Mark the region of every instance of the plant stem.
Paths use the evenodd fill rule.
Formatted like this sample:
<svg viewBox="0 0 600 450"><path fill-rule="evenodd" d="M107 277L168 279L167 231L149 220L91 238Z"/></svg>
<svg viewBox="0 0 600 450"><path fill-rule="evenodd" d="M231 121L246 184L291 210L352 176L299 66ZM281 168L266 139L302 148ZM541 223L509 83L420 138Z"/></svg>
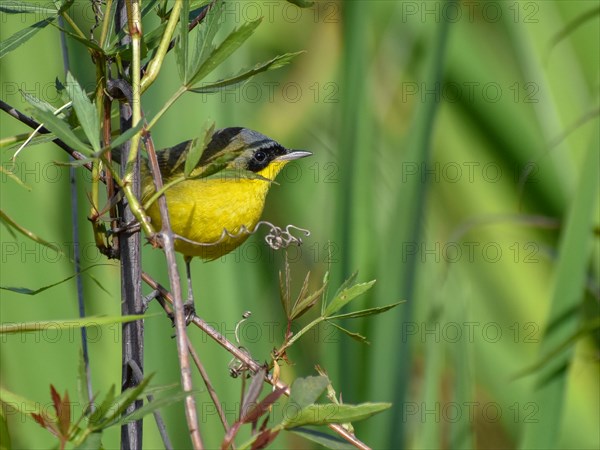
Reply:
<svg viewBox="0 0 600 450"><path fill-rule="evenodd" d="M150 62L145 75L141 81L141 92L146 91L149 86L154 82L158 75L168 49L179 19L181 9L183 4L181 1L176 1L172 9L167 26L162 36L160 44L154 57Z"/></svg>

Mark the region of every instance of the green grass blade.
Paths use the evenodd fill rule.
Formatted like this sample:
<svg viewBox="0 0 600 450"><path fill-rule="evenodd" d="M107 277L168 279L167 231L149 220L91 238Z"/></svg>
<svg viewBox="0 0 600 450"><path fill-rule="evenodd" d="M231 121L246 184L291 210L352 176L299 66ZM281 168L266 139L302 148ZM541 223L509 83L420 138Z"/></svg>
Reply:
<svg viewBox="0 0 600 450"><path fill-rule="evenodd" d="M100 134L98 114L96 109L93 104L89 99L86 93L81 87L78 82L69 71L67 73L66 79L68 88L67 92L73 103L73 107L82 128L95 152L100 151Z"/></svg>
<svg viewBox="0 0 600 450"><path fill-rule="evenodd" d="M579 319L577 311L584 294L587 272L594 236L592 231L597 219L600 182L598 175L600 139L597 132L595 133L586 155L570 210L560 239L559 252L547 328L540 349L541 356L547 354L577 332ZM572 349L556 357L552 364L547 363L539 373L537 378L540 385L536 394L539 411L539 421L526 426L521 448L555 448L557 441L564 409L564 402L568 372L565 368L570 364L574 353Z"/></svg>
<svg viewBox="0 0 600 450"><path fill-rule="evenodd" d="M216 47L192 75L190 80L187 84L188 87L192 87L197 83L201 81L215 69L244 43L253 33L262 21L262 18L244 24L230 33L221 44Z"/></svg>
<svg viewBox="0 0 600 450"><path fill-rule="evenodd" d="M10 37L0 42L0 59L19 47L52 22L56 18L54 17L42 20L14 34Z"/></svg>

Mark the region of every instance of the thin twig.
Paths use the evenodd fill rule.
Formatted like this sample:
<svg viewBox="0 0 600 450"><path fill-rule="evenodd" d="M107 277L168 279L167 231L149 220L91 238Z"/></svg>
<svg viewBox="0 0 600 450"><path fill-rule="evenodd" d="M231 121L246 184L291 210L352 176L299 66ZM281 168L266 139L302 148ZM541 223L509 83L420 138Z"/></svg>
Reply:
<svg viewBox="0 0 600 450"><path fill-rule="evenodd" d="M196 351L193 346L188 336L186 335L188 346L189 351L200 374L207 388L209 394L214 404L226 434L228 432L230 427L228 423L220 402L216 392L210 380L207 372L205 368L201 362ZM234 450L236 448L232 446Z"/></svg>
<svg viewBox="0 0 600 450"><path fill-rule="evenodd" d="M195 401L193 394L192 373L189 358L188 347L187 326L181 292L181 287L174 247L174 238L170 223L170 218L165 196L161 195L158 200L162 223L161 242L166 256L169 281L174 295L174 321L176 332L176 342L181 371L182 384L184 391L190 393L185 399L185 406L186 417L194 449L204 449L199 427L199 423ZM144 132L144 140L156 190L160 190L163 183L153 142L149 132Z"/></svg>

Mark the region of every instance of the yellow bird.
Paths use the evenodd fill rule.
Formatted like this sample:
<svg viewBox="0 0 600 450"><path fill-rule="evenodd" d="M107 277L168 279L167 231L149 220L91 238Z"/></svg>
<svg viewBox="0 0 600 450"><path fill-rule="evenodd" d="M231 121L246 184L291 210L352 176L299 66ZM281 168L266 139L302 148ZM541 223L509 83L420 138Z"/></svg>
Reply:
<svg viewBox="0 0 600 450"><path fill-rule="evenodd" d="M196 167L200 171L210 163L220 157L234 152L237 156L226 165L226 170L209 177L199 178L189 177L173 185L164 192L167 203L172 231L176 236L174 249L184 255L188 282L188 297L187 308L193 310L193 298L191 286L190 262L193 257L199 257L205 260L214 260L232 251L244 242L260 220L264 207L266 196L273 181L284 166L290 161L312 155L309 151L289 150L263 134L244 128L237 127L218 130L214 132ZM164 185L183 176L186 156L192 141L187 141L172 147L156 152ZM145 204L156 192L149 168L146 161L142 166L142 200ZM162 228L158 202L154 201L146 209L156 230Z"/></svg>

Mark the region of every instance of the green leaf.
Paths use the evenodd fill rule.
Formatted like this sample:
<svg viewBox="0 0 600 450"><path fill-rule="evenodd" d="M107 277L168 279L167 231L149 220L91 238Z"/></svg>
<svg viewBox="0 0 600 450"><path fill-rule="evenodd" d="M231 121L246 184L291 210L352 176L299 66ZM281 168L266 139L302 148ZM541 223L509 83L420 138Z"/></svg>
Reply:
<svg viewBox="0 0 600 450"><path fill-rule="evenodd" d="M8 390L0 385L0 399L3 404L11 406L14 409L22 414L26 415L34 413L40 414L45 413L51 418L54 419L55 417L53 409L27 398Z"/></svg>
<svg viewBox="0 0 600 450"><path fill-rule="evenodd" d="M214 50L213 42L221 24L221 16L223 9L223 0L217 0L209 9L203 21L197 29L194 54L188 67L188 71L184 80L184 84L188 86L191 78L191 74L195 74Z"/></svg>
<svg viewBox="0 0 600 450"><path fill-rule="evenodd" d="M34 233L18 224L18 223L8 216L4 211L0 210L0 220L6 225L9 230L14 229L25 236L43 246L51 249L62 255L63 253L59 247L52 243L45 240L38 236Z"/></svg>
<svg viewBox="0 0 600 450"><path fill-rule="evenodd" d="M85 439L78 445L73 449L78 450L98 450L102 448L102 431L96 431L87 435Z"/></svg>
<svg viewBox="0 0 600 450"><path fill-rule="evenodd" d="M305 284L297 300L292 308L290 315L291 319L295 319L301 316L309 310L321 297L326 286L327 285L322 285L318 290L306 296L304 287L305 285L307 290L308 277L309 272L305 280Z"/></svg>
<svg viewBox="0 0 600 450"><path fill-rule="evenodd" d="M363 336L358 333L352 332L338 325L333 322L327 322L331 324L331 325L348 335L350 337L362 343L369 344L369 341Z"/></svg>
<svg viewBox="0 0 600 450"><path fill-rule="evenodd" d="M4 324L0 324L0 334L9 334L35 332L40 332L48 329L57 330L70 330L93 326L100 326L146 319L154 315L127 315L125 316L92 316L80 318L62 320L40 321Z"/></svg>
<svg viewBox="0 0 600 450"><path fill-rule="evenodd" d="M81 141L68 124L54 115L54 114L43 109L30 101L30 104L35 107L31 111L32 115L47 128L51 131L60 139L75 150L79 151L85 155L91 156L93 152L91 148Z"/></svg>
<svg viewBox="0 0 600 450"><path fill-rule="evenodd" d="M328 319L353 318L356 318L366 316L379 314L389 310L395 307L404 302L405 301L401 301L396 303L379 307L375 307L363 310L343 314L328 316Z"/></svg>
<svg viewBox="0 0 600 450"><path fill-rule="evenodd" d="M81 87L77 81L70 72L67 72L66 79L68 89L67 93L72 100L74 109L80 124L91 145L96 152L100 152L100 135L99 120L97 111L93 104L89 99L86 93Z"/></svg>
<svg viewBox="0 0 600 450"><path fill-rule="evenodd" d="M188 64L189 42L189 32L188 19L190 6L190 2L188 0L187 2L183 2L180 13L179 28L180 26L180 35L175 49L177 66L181 80L185 82L188 78Z"/></svg>
<svg viewBox="0 0 600 450"><path fill-rule="evenodd" d="M355 271L341 284L334 295L334 297L337 297L341 292L355 284L356 284L356 280L358 275L358 271Z"/></svg>
<svg viewBox="0 0 600 450"><path fill-rule="evenodd" d="M121 416L129 406L137 400L143 393L154 374L151 374L143 379L137 386L127 389L115 398L108 411L109 413L103 420L99 422L96 429L100 429L109 427L117 424L121 421Z"/></svg>
<svg viewBox="0 0 600 450"><path fill-rule="evenodd" d="M156 398L150 402L145 403L142 407L123 417L118 421L109 425L111 426L119 426L139 420L163 407L176 403L184 399L189 395L193 395L202 391L198 390L195 390L191 392L187 392L180 390L177 392L171 393L167 396L157 399Z"/></svg>
<svg viewBox="0 0 600 450"><path fill-rule="evenodd" d="M54 8L49 8L46 6L41 6L42 4L38 2L32 3L27 3L14 0L4 0L0 2L0 12L8 14L12 14L31 13L39 15L43 14L54 15L58 15L58 10Z"/></svg>
<svg viewBox="0 0 600 450"><path fill-rule="evenodd" d="M55 283L48 285L42 287L34 290L28 288L16 287L8 287L0 286L0 289L22 294L29 295L36 295L44 291L61 284L77 276L77 273L72 275ZM88 270L92 268L97 266L98 265L93 265L86 268L80 271L81 274Z"/></svg>
<svg viewBox="0 0 600 450"><path fill-rule="evenodd" d="M195 138L192 142L190 146L185 160L184 169L184 177L189 178L192 172L196 167L199 162L204 151L208 145L211 139L214 132L214 122L210 125L205 126L204 137L201 142L200 138Z"/></svg>
<svg viewBox="0 0 600 450"><path fill-rule="evenodd" d="M113 150L119 147L129 140L142 129L144 125L144 121L140 121L134 126L128 129L124 132L111 141L110 146L102 149L101 151L94 154L93 157L97 158L100 157L110 150Z"/></svg>
<svg viewBox="0 0 600 450"><path fill-rule="evenodd" d="M104 50L95 42L93 40L84 38L75 33L74 33L67 29L59 26L53 23L52 25L59 30L72 38L78 42L82 43L86 47L101 53L104 53Z"/></svg>
<svg viewBox="0 0 600 450"><path fill-rule="evenodd" d="M356 405L346 404L312 404L300 410L295 416L287 418L281 423L286 430L305 425L323 425L333 423L345 423L363 420L387 409L391 406L391 403L364 403Z"/></svg>
<svg viewBox="0 0 600 450"><path fill-rule="evenodd" d="M38 134L32 139L28 142L27 147L32 147L36 145L52 142L57 137L51 133L46 134ZM28 138L30 134L27 134L19 137L21 138L14 144L6 148L6 153L11 153L17 151L22 145L24 141Z"/></svg>
<svg viewBox="0 0 600 450"><path fill-rule="evenodd" d="M11 440L10 433L6 420L4 412L4 406L0 411L0 449L7 450L12 449L12 444Z"/></svg>
<svg viewBox="0 0 600 450"><path fill-rule="evenodd" d="M288 64L292 59L300 54L305 53L303 51L292 53L287 53L283 55L280 55L268 61L260 63L249 69L244 69L239 73L237 75L214 82L207 83L196 88L190 89L191 92L198 93L213 93L217 92L222 88L234 86L247 81L254 76L260 73L280 68Z"/></svg>
<svg viewBox="0 0 600 450"><path fill-rule="evenodd" d="M7 176L9 178L22 187L29 191L31 191L32 188L21 180L17 175L9 170L7 170L4 166L0 166L0 173ZM0 209L0 219L4 219L2 211ZM14 233L13 236L15 236Z"/></svg>
<svg viewBox="0 0 600 450"><path fill-rule="evenodd" d="M291 392L289 401L294 403L301 409L316 402L316 401L326 389L329 383L328 377L323 376L310 376L303 378L297 378L293 383L291 387Z"/></svg>
<svg viewBox="0 0 600 450"><path fill-rule="evenodd" d="M190 88L203 79L208 75L243 44L252 34L261 22L262 18L246 23L240 27L232 31L219 46L215 48L201 65L194 71L192 76L186 86Z"/></svg>
<svg viewBox="0 0 600 450"><path fill-rule="evenodd" d="M19 90L20 94L31 104L38 108L51 113L53 113L57 110L51 104L46 101L35 96L23 90ZM62 117L62 118L66 117L62 111L57 117Z"/></svg>
<svg viewBox="0 0 600 450"><path fill-rule="evenodd" d="M313 1L301 0L287 0L288 2L293 4L301 8L307 8L313 6L314 2Z"/></svg>
<svg viewBox="0 0 600 450"><path fill-rule="evenodd" d="M339 450L353 450L356 448L346 441L336 436L324 433L319 431L300 427L298 427L291 430L290 431L296 434L330 449Z"/></svg>
<svg viewBox="0 0 600 450"><path fill-rule="evenodd" d="M111 409L115 399L115 386L112 384L104 400L94 411L90 416L89 420L89 424L94 427L100 423L104 419L106 415Z"/></svg>
<svg viewBox="0 0 600 450"><path fill-rule="evenodd" d="M369 290L375 282L375 280L370 281L370 282L354 284L350 285L346 282L343 286L349 286L347 287L341 288L326 308L324 314L325 316L329 316L342 308L355 298Z"/></svg>
<svg viewBox="0 0 600 450"><path fill-rule="evenodd" d="M0 42L0 59L9 53L14 50L27 41L37 33L51 23L56 17L52 17L40 21L28 27L17 32L10 37Z"/></svg>

